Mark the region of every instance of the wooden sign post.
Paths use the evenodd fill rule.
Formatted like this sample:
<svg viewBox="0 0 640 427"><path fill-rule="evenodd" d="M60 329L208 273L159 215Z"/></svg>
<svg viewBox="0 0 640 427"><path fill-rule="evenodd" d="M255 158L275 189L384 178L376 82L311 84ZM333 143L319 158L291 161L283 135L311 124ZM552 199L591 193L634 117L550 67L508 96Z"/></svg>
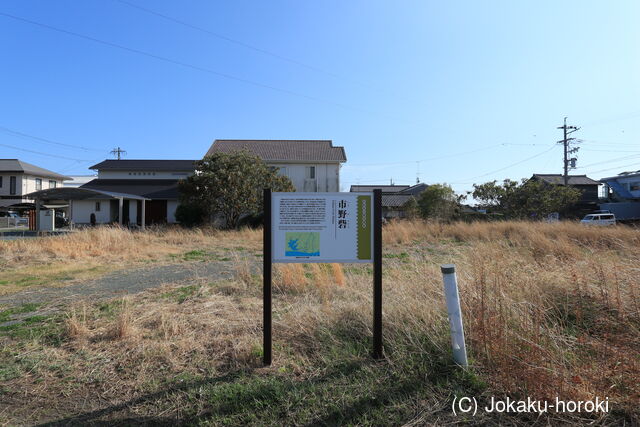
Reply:
<svg viewBox="0 0 640 427"><path fill-rule="evenodd" d="M270 189L265 189L263 194L264 200L263 259L263 361L266 366L272 364L272 263L373 263L373 358L378 359L383 357L382 322L382 223L381 190L375 190L371 193L304 193L284 192L272 193Z"/></svg>

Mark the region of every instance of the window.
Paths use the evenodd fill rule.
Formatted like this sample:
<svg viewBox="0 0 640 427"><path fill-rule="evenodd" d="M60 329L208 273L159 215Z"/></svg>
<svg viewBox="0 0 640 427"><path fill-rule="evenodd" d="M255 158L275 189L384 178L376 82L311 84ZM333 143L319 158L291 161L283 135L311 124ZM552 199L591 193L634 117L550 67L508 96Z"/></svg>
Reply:
<svg viewBox="0 0 640 427"><path fill-rule="evenodd" d="M15 195L16 193L16 176L11 176L10 179L10 195Z"/></svg>
<svg viewBox="0 0 640 427"><path fill-rule="evenodd" d="M36 191L42 190L42 179L36 177L35 182Z"/></svg>
<svg viewBox="0 0 640 427"><path fill-rule="evenodd" d="M4 177L0 176L0 189L3 185L3 178Z"/></svg>
<svg viewBox="0 0 640 427"><path fill-rule="evenodd" d="M99 202L95 202L95 211L98 212L102 209L100 209L101 207L101 203Z"/></svg>
<svg viewBox="0 0 640 427"><path fill-rule="evenodd" d="M56 188L57 186L57 182L54 180L49 180L49 188Z"/></svg>
<svg viewBox="0 0 640 427"><path fill-rule="evenodd" d="M315 179L315 166L309 166L307 167L306 168L306 179Z"/></svg>
<svg viewBox="0 0 640 427"><path fill-rule="evenodd" d="M636 181L637 182L633 182L629 183L629 190L632 191L640 191L640 182Z"/></svg>

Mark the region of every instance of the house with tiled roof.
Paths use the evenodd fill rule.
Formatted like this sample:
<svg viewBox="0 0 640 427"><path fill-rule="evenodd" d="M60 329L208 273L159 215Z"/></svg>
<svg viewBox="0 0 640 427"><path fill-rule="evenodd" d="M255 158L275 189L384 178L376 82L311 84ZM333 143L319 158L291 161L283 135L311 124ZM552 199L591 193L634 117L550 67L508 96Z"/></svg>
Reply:
<svg viewBox="0 0 640 427"><path fill-rule="evenodd" d="M71 179L63 175L17 159L0 159L0 207L19 207L33 204L33 200L22 197L25 195L35 191L52 188L61 187L64 181Z"/></svg>
<svg viewBox="0 0 640 427"><path fill-rule="evenodd" d="M145 224L164 223L176 223L175 214L179 202L178 181L186 178L195 172L195 160L143 160L128 159L124 160L105 160L89 168L97 172L97 177L78 188L118 194L127 194L135 197L124 198L122 209L122 224L142 224L142 198L146 199L145 208ZM73 215L75 223L89 223L91 214L94 214L98 223L105 223L119 221L119 210L118 201L110 198L101 199L93 198L89 200L78 200L73 202Z"/></svg>
<svg viewBox="0 0 640 427"><path fill-rule="evenodd" d="M405 206L412 199L416 200L419 196L429 185L421 183L411 186L407 185L352 185L349 192L370 192L377 189L382 191L381 200L383 215L384 219L401 218L406 217Z"/></svg>
<svg viewBox="0 0 640 427"><path fill-rule="evenodd" d="M572 187L581 191L581 197L580 202L589 203L597 203L599 199L599 190L600 182L594 180L584 175L568 175L568 186ZM564 176L561 174L534 174L531 179L535 181L538 180L550 185L564 185Z"/></svg>
<svg viewBox="0 0 640 427"><path fill-rule="evenodd" d="M334 146L331 140L228 140L219 139L214 141L206 155L211 155L215 153L227 153L239 151L246 151L259 157L271 167L278 170L280 174L289 177L298 192L340 192L340 173L341 165L347 161L344 147Z"/></svg>
<svg viewBox="0 0 640 427"><path fill-rule="evenodd" d="M592 211L598 209L599 198L599 194L601 183L590 178L585 175L569 175L567 185L580 191L581 193L580 198L577 203L567 208L566 212L561 213L568 218L579 218ZM543 182L548 185L559 185L564 186L564 176L561 174L533 174L529 181L538 181Z"/></svg>
<svg viewBox="0 0 640 427"><path fill-rule="evenodd" d="M180 201L178 182L195 173L197 160L177 160L119 159L103 161L90 167L98 175L80 185L63 188L33 191L40 204L58 202L68 204L71 220L75 225L117 223L127 226L136 225L143 227L150 224L176 223L175 214ZM331 140L215 140L206 155L219 152L226 153L244 150L254 154L263 159L266 163L291 179L298 192L340 192L340 167L346 160L344 147L334 147Z"/></svg>

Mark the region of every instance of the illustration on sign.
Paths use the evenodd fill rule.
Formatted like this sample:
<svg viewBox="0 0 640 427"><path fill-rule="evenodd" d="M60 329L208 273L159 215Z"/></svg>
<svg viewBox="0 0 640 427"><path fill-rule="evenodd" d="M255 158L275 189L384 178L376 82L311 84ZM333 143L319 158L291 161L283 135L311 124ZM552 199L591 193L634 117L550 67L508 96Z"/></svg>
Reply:
<svg viewBox="0 0 640 427"><path fill-rule="evenodd" d="M287 247L285 252L286 256L320 256L320 232L286 232L286 242Z"/></svg>
<svg viewBox="0 0 640 427"><path fill-rule="evenodd" d="M273 251L272 258L274 262L371 262L373 233L372 220L372 193L273 193L272 212Z"/></svg>

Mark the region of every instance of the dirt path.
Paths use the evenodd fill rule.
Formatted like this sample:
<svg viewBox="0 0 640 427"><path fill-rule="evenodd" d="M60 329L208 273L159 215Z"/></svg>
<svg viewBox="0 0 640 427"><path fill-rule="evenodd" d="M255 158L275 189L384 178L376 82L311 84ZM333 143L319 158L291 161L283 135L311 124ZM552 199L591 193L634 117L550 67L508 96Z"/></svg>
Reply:
<svg viewBox="0 0 640 427"><path fill-rule="evenodd" d="M137 293L149 288L158 287L164 284L177 284L182 283L189 284L195 281L205 281L209 282L232 277L234 273L235 263L231 261L212 261L210 262L192 262L121 270L116 272L110 273L100 278L86 281L63 287L39 287L0 297L0 306L15 306L28 303L46 303L48 307L62 305L75 300L87 299L96 300ZM251 266L252 270L257 270L257 264L254 260Z"/></svg>

